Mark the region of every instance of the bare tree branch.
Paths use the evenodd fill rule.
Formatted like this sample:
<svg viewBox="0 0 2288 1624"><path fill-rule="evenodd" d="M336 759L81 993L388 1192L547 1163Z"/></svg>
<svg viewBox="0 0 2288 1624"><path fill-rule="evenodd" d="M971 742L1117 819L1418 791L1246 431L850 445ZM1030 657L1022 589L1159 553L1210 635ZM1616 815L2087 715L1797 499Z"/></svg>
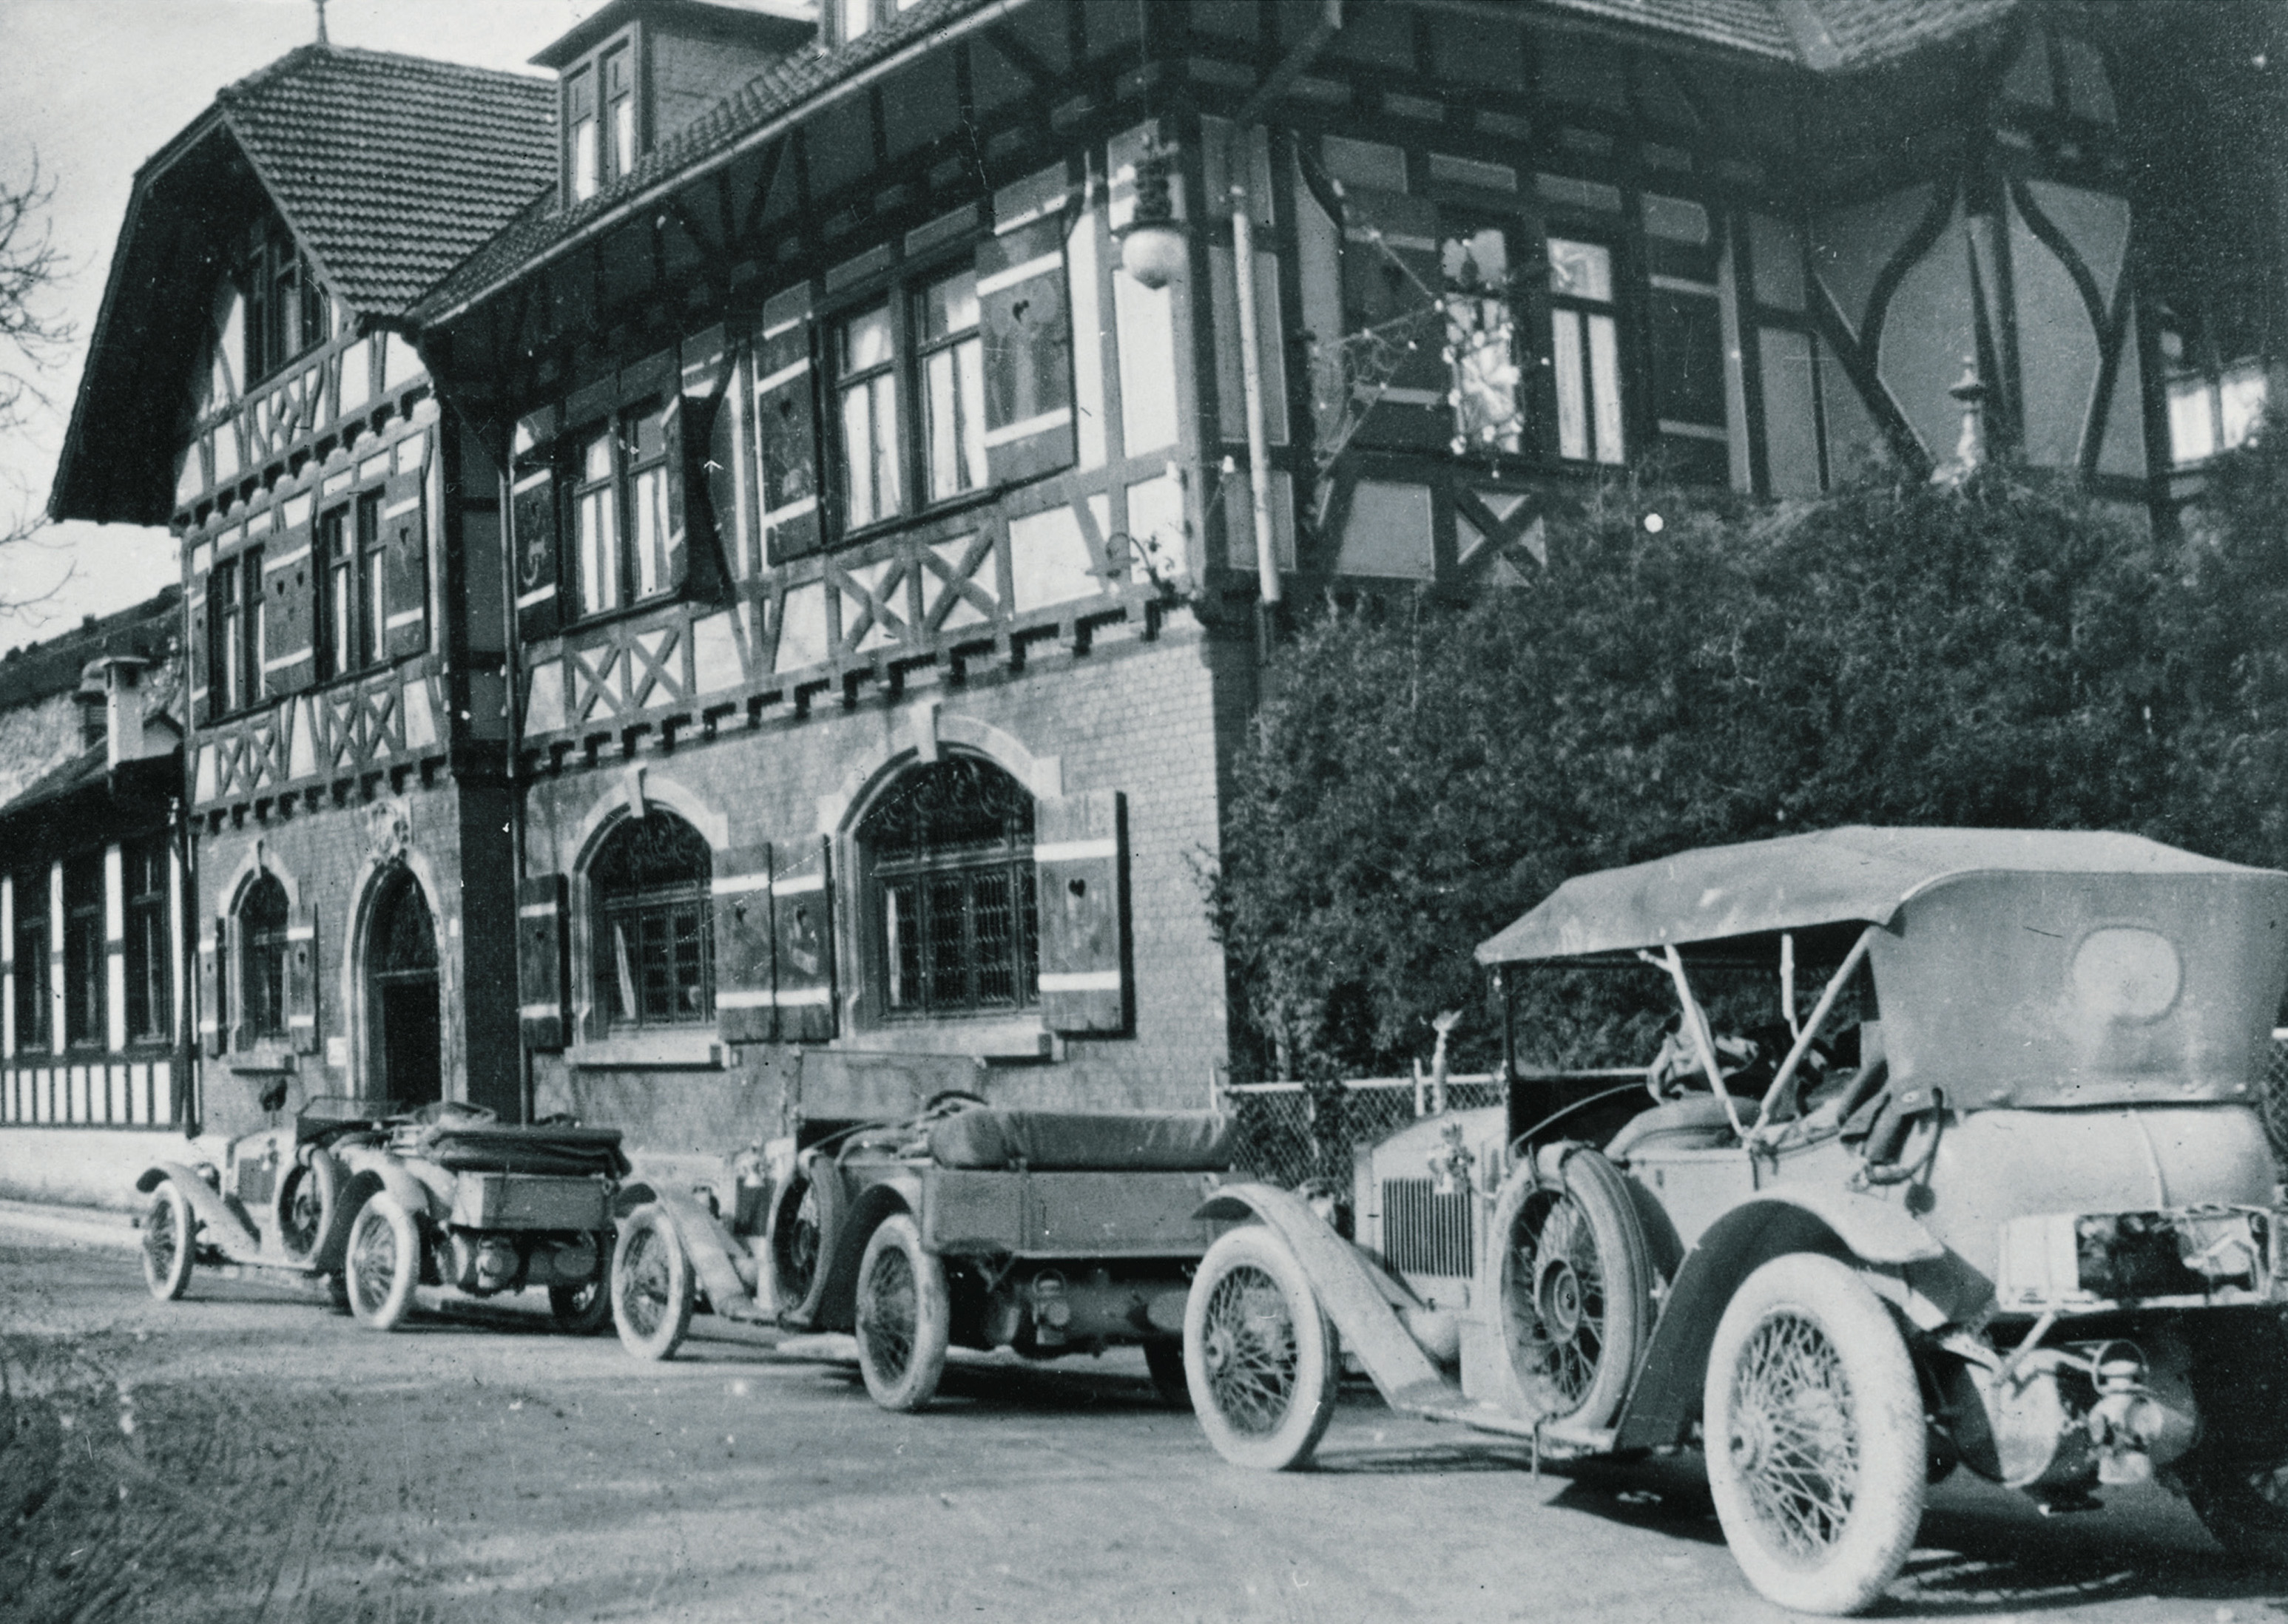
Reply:
<svg viewBox="0 0 2288 1624"><path fill-rule="evenodd" d="M43 385L61 362L75 337L74 326L53 312L48 297L68 274L63 255L54 243L49 213L54 189L34 154L24 179L0 177L0 435L22 432L36 416L52 412L55 403ZM29 543L48 527L48 521L35 493L20 486L0 516L0 552ZM43 591L28 595L0 590L0 610L18 610L52 596L62 584L61 579Z"/></svg>

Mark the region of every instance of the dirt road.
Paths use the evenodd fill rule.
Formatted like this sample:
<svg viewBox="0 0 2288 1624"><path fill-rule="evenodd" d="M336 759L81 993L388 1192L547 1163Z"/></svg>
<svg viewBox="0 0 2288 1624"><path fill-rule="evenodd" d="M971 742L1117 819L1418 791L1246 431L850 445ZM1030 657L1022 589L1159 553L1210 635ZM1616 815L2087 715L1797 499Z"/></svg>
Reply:
<svg viewBox="0 0 2288 1624"><path fill-rule="evenodd" d="M329 1311L318 1290L199 1275L185 1303L151 1302L130 1253L62 1247L0 1221L0 1619L218 1620L1720 1620L1779 1619L1746 1593L1688 1475L1537 1479L1519 1447L1395 1419L1364 1390L1347 1398L1315 1472L1269 1477L1225 1468L1189 1419L1156 1404L1139 1360L1028 1368L995 1362L958 1365L933 1411L904 1418L875 1410L834 1347L730 1336L703 1317L684 1354L663 1367L636 1364L611 1339L567 1340L530 1309L464 1304L379 1337ZM2288 1580L2227 1565L2183 1510L2159 1494L2126 1497L2101 1514L2045 1524L2010 1496L1950 1482L1891 1609L1895 1616L2041 1619L2054 1624L2244 1624L2288 1615Z"/></svg>

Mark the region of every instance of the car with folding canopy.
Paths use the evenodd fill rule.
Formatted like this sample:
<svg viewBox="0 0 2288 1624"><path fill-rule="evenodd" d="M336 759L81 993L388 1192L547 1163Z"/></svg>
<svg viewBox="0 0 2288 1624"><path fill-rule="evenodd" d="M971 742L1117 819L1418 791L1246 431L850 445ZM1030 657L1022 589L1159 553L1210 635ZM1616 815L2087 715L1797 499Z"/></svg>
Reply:
<svg viewBox="0 0 2288 1624"><path fill-rule="evenodd" d="M136 1184L147 1196L141 1244L147 1285L162 1302L181 1297L198 1265L229 1271L263 1270L326 1279L336 1303L372 1329L393 1330L410 1310L416 1286L452 1287L473 1297L544 1287L558 1325L576 1334L598 1331L608 1321L613 1192L629 1168L617 1130L565 1123L503 1124L483 1108L446 1102L401 1113L381 1102L321 1097L285 1120L230 1142L220 1159L155 1162Z"/></svg>
<svg viewBox="0 0 2288 1624"><path fill-rule="evenodd" d="M1674 1032L1642 1082L1595 1090L1552 1089L1508 1056L1506 1105L1423 1120L1358 1154L1351 1240L1285 1190L1230 1184L1203 1211L1230 1224L1200 1265L1188 1306L1184 1359L1197 1414L1212 1442L1236 1463L1281 1470L1308 1459L1331 1416L1339 1349L1354 1354L1394 1407L1533 1439L1541 1456L1619 1456L1698 1448L1729 1548L1756 1589L1802 1612L1855 1612L1879 1598L1912 1547L1928 1484L1959 1464L2062 1511L2089 1507L2106 1486L2159 1478L2182 1493L2221 1543L2265 1560L2288 1560L2288 1274L2276 1166L2258 1106L2288 966L2288 878L2114 833L1847 828L1695 852L1575 878L1476 950L1514 1012L1528 975L1598 969L1656 976L1676 1001ZM1760 1045L1717 1029L1711 992L1736 1010L1758 986L1776 1033Z"/></svg>
<svg viewBox="0 0 2288 1624"><path fill-rule="evenodd" d="M719 1317L798 1329L854 1334L867 1390L886 1409L918 1411L934 1398L950 1348L1008 1349L1035 1360L1138 1346L1163 1397L1185 1401L1180 1336L1191 1273L1213 1236L1196 1209L1232 1166L1229 1120L1206 1112L1073 1112L997 1107L967 1092L946 1092L908 1118L850 1124L822 1134L798 1152L783 1141L775 1168L762 1151L739 1158L732 1202L647 1184L620 1192L623 1222L613 1275L614 1319L627 1349L645 1359L672 1356L701 1299Z"/></svg>

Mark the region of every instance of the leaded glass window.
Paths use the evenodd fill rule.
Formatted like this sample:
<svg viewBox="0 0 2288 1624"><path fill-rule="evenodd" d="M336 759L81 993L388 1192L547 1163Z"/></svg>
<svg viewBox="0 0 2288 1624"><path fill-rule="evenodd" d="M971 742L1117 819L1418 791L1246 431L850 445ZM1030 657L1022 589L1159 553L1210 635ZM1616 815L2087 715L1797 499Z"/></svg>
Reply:
<svg viewBox="0 0 2288 1624"><path fill-rule="evenodd" d="M714 1016L711 913L710 900L712 860L708 844L689 824L655 810L619 825L590 865L588 877L594 909L591 955L595 1006L613 1028L631 1029L711 1022Z"/></svg>
<svg viewBox="0 0 2288 1624"><path fill-rule="evenodd" d="M1032 798L1014 779L981 758L956 756L908 772L868 815L860 831L870 867L881 1004L894 1018L1015 1010L1038 1002Z"/></svg>

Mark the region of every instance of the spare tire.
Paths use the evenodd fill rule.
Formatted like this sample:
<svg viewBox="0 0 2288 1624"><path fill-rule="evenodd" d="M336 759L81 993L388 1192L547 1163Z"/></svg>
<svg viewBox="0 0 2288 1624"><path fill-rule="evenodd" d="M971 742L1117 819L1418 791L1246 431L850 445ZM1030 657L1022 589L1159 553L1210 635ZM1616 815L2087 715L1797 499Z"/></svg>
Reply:
<svg viewBox="0 0 2288 1624"><path fill-rule="evenodd" d="M1513 1369L1532 1410L1539 1418L1599 1429L1613 1421L1649 1342L1653 1322L1651 1251L1623 1175L1609 1159L1583 1146L1565 1156L1559 1182L1521 1168L1498 1201L1493 1237L1500 1249L1498 1295Z"/></svg>

